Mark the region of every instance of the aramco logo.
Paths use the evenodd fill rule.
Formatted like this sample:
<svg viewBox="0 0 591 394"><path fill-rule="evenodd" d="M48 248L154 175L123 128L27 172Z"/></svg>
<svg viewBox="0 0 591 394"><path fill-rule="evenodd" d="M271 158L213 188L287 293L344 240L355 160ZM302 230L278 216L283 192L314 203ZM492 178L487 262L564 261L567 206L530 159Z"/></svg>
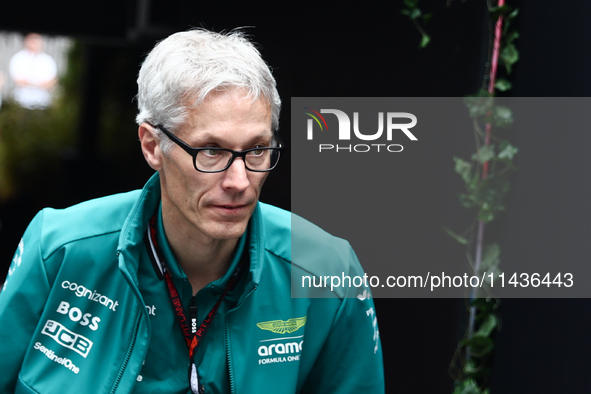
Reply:
<svg viewBox="0 0 591 394"><path fill-rule="evenodd" d="M362 141L375 141L382 138L385 129L386 142L392 141L394 133L402 132L409 140L414 141L418 140L415 136L409 129L413 128L417 123L417 119L415 115L405 112L378 112L378 130L372 134L365 134L360 131L359 122L359 112L353 112L353 133L355 138ZM349 116L343 111L336 109L320 109L319 112L311 108L303 107L305 109L304 113L309 117L307 120L307 140L314 140L315 129L321 132L330 132L325 117L321 114L332 114L336 116L338 123L338 141L351 141L351 121ZM383 152L401 152L404 147L400 144L383 143L339 144L320 143L319 146L319 152L329 151L338 152L352 152L363 153L372 151ZM400 119L406 119L411 121L406 123L400 123Z"/></svg>

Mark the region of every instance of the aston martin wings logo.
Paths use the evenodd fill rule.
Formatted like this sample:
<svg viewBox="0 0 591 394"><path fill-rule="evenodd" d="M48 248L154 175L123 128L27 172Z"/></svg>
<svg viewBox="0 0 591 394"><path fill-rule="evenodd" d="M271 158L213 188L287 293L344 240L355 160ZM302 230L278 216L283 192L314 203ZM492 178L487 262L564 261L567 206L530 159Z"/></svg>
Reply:
<svg viewBox="0 0 591 394"><path fill-rule="evenodd" d="M268 330L278 334L292 333L296 331L305 325L307 320L307 316L303 316L305 317L287 319L287 321L280 320L276 320L264 322L257 323L258 327L264 330Z"/></svg>

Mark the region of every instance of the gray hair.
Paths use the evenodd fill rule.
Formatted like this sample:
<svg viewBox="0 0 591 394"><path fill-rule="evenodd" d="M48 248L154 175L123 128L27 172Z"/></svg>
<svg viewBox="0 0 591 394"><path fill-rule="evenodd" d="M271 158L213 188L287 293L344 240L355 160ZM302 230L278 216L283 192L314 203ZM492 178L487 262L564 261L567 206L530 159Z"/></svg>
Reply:
<svg viewBox="0 0 591 394"><path fill-rule="evenodd" d="M136 117L137 124L148 123L152 125L162 125L175 134L185 121L189 110L202 103L211 91L219 91L235 87L244 89L248 92L247 97L253 101L263 97L269 102L271 109L273 131L277 130L281 103L276 87L276 82L267 64L263 61L259 52L240 30L227 33L218 33L199 28L188 31L176 33L159 42L149 54L143 63L139 72L137 101L139 113ZM160 130L156 128L161 148L165 154L172 148L172 142Z"/></svg>

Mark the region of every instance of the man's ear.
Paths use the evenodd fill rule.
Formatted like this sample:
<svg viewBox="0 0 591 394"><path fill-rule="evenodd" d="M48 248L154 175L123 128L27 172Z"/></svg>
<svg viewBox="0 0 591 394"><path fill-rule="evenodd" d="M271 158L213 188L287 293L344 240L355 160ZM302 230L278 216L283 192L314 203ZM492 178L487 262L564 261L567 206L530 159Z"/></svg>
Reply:
<svg viewBox="0 0 591 394"><path fill-rule="evenodd" d="M144 156L149 166L156 171L160 171L162 168L162 164L163 154L160 148L159 140L156 136L152 130L152 126L146 123L142 123L139 127L138 131L138 135L140 140L141 148Z"/></svg>

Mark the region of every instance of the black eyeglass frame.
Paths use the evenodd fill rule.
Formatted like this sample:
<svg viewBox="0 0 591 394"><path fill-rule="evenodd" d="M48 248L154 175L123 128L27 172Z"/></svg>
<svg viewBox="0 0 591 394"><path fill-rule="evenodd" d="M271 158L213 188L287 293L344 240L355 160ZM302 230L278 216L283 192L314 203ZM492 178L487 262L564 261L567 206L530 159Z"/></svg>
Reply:
<svg viewBox="0 0 591 394"><path fill-rule="evenodd" d="M225 171L229 168L237 157L241 157L247 170L254 172L268 172L274 169L277 165L281 156L281 152L284 148L283 143L278 134L274 133L274 138L276 139L278 146L276 147L258 147L240 151L236 151L228 149L216 147L204 147L196 148L192 147L177 137L160 124L155 126L151 125L151 126L162 130L164 134L185 151L192 156L194 168L199 172L208 173L216 173ZM196 158L198 153L204 150L213 150L230 152L232 156L225 167L219 170L202 170L197 167ZM260 150L272 150L277 151L278 156L275 165L268 169L262 170L252 169L248 167L246 160L246 155L253 151L257 151Z"/></svg>

